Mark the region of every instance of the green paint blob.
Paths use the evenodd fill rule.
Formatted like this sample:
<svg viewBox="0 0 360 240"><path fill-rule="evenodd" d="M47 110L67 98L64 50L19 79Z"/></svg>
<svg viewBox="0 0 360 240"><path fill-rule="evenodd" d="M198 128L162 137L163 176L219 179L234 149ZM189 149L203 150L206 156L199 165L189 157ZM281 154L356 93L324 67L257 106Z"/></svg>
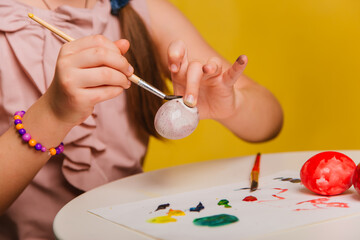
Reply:
<svg viewBox="0 0 360 240"><path fill-rule="evenodd" d="M226 199L223 199L219 201L218 204L219 206L224 205L225 208L231 208L231 206L227 204L230 202Z"/></svg>
<svg viewBox="0 0 360 240"><path fill-rule="evenodd" d="M236 216L225 214L218 214L220 215L215 215L201 218L197 218L193 220L193 223L198 226L203 226L214 227L221 226L233 223L239 221L239 220Z"/></svg>

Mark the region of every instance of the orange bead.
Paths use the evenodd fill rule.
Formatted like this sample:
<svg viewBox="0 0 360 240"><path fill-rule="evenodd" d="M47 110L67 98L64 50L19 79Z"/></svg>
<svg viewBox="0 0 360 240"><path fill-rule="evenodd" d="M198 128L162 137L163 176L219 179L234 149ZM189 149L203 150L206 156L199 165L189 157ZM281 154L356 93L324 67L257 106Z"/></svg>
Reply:
<svg viewBox="0 0 360 240"><path fill-rule="evenodd" d="M55 148L51 148L49 149L50 155L54 156L55 154L56 156L56 149Z"/></svg>
<svg viewBox="0 0 360 240"><path fill-rule="evenodd" d="M21 121L22 117L18 115L15 115L14 118L14 120L20 119Z"/></svg>
<svg viewBox="0 0 360 240"><path fill-rule="evenodd" d="M23 124L17 124L16 127L17 130L23 129L24 128Z"/></svg>
<svg viewBox="0 0 360 240"><path fill-rule="evenodd" d="M36 144L37 143L36 140L32 139L30 139L28 143L30 145L28 146L34 147Z"/></svg>

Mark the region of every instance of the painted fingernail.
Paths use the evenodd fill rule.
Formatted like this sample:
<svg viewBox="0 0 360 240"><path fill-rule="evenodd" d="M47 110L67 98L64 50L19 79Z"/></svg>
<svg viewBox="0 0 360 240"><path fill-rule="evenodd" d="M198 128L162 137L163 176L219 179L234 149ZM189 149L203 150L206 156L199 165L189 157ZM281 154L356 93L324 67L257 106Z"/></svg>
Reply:
<svg viewBox="0 0 360 240"><path fill-rule="evenodd" d="M238 57L236 61L241 65L243 65L245 63L242 57L242 55Z"/></svg>
<svg viewBox="0 0 360 240"><path fill-rule="evenodd" d="M187 95L185 99L184 98L184 102L187 106L191 107L194 107L195 104L193 95Z"/></svg>
<svg viewBox="0 0 360 240"><path fill-rule="evenodd" d="M133 74L134 70L132 66L130 65L129 64L128 71L130 74Z"/></svg>
<svg viewBox="0 0 360 240"><path fill-rule="evenodd" d="M178 68L176 64L171 64L170 69L172 72L177 72L178 70Z"/></svg>

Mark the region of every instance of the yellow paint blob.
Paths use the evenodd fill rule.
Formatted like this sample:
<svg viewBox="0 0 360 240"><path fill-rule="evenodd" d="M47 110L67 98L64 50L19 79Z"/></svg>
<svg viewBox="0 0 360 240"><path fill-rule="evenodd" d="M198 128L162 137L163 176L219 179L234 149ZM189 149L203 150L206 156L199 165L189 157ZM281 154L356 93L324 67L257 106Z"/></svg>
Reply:
<svg viewBox="0 0 360 240"><path fill-rule="evenodd" d="M152 223L160 224L164 223L175 222L177 221L177 219L172 217L173 216L184 216L185 214L186 213L180 210L176 210L170 209L166 216L161 216L152 218L148 220L147 221L147 222Z"/></svg>
<svg viewBox="0 0 360 240"><path fill-rule="evenodd" d="M168 213L168 216L184 216L185 214L186 213L180 210L176 210L170 209Z"/></svg>
<svg viewBox="0 0 360 240"><path fill-rule="evenodd" d="M160 216L158 217L152 218L148 220L147 221L147 222L152 223L162 224L163 223L175 222L178 220L174 218L173 218L170 216Z"/></svg>

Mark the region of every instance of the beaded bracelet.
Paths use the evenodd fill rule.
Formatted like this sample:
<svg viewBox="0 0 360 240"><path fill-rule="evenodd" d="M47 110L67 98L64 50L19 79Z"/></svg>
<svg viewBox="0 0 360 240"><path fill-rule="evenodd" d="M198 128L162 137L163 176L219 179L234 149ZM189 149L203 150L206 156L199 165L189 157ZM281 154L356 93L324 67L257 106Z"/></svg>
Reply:
<svg viewBox="0 0 360 240"><path fill-rule="evenodd" d="M14 115L14 121L15 127L20 135L22 137L23 141L27 142L30 147L34 147L37 151L45 152L47 151L46 147L42 146L41 144L36 142L36 140L32 139L30 134L26 132L22 123L22 118L25 113L25 111L16 111ZM54 156L52 155L57 155L63 152L64 150L64 145L62 141L57 147L48 149L49 155Z"/></svg>

